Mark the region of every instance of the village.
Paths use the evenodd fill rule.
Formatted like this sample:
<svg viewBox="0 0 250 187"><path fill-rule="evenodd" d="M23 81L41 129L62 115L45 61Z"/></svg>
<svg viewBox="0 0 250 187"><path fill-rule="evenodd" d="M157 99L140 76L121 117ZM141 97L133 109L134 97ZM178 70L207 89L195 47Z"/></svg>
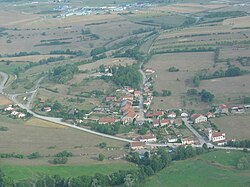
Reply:
<svg viewBox="0 0 250 187"><path fill-rule="evenodd" d="M118 128L129 129L125 131L110 132L100 131L96 128L94 129L102 133L114 135L121 138L132 140L131 149L136 150L140 150L149 147L146 145L155 144L164 144L173 147L184 145L198 145L200 142L196 135L189 129L188 124L203 137L206 141L218 146L224 146L229 141L235 141L236 139L228 139L226 136L226 132L222 132L209 120L211 119L223 116L236 115L244 114L249 112L250 105L233 106L229 107L224 104L220 104L204 114L192 112L185 109L151 110L151 105L154 99L152 87L152 79L148 78L141 90L137 90L130 87L129 86L118 89L111 95L106 95L103 99L103 105L95 108L90 112L80 117L73 119L67 119L66 121L77 126L93 129L93 124L95 127L112 128L110 129ZM6 114L13 118L18 118L26 120L33 116L23 109L22 109L17 105L9 105L1 110L3 114ZM46 100L39 98L39 105L41 108L42 115L49 116L52 111L54 110L52 106L47 104ZM105 71L102 72L102 76L112 76L112 74L109 67L105 67ZM147 76L156 72L152 69L148 68L143 70ZM73 116L80 112L75 107L68 112ZM28 100L28 97L24 97L20 99L27 104Z"/></svg>

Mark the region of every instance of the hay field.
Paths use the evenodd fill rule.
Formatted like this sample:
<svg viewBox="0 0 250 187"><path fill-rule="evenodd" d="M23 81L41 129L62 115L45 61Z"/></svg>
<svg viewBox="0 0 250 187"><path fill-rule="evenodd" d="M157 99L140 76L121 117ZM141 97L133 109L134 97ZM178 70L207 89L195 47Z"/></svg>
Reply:
<svg viewBox="0 0 250 187"><path fill-rule="evenodd" d="M5 116L0 116L1 120L0 122L0 126L5 126L9 128L9 130L5 132L0 132L0 147L1 153L11 153L13 152L21 154L27 155L33 152L38 152L42 155L53 155L61 151L65 150L69 151L73 153L74 157L69 158L69 164L76 164L91 163L96 162L96 159L99 153L103 153L107 156L124 154L124 150L123 146L126 145L122 142L116 141L93 135L77 130L69 128L59 128L41 127L29 125L24 121L11 119ZM32 160L24 159L4 159L5 164L30 165L48 165L48 158L43 158L39 159ZM106 142L108 147L113 147L112 150L98 148L96 145L102 142Z"/></svg>
<svg viewBox="0 0 250 187"><path fill-rule="evenodd" d="M229 25L233 27L234 28L239 28L250 27L250 16L244 16L246 17L233 18L224 20L223 23L223 25Z"/></svg>
<svg viewBox="0 0 250 187"><path fill-rule="evenodd" d="M216 79L206 80L201 81L200 88L201 89L205 89L209 91L215 95L217 100L220 102L227 102L228 98L230 98L230 100L235 100L239 99L240 96L250 96L250 86L249 81L250 75L244 75L246 76L230 77Z"/></svg>
<svg viewBox="0 0 250 187"><path fill-rule="evenodd" d="M0 58L0 61L8 61L21 62L19 61L26 62L37 62L44 59L49 59L47 58L53 57L53 58L61 56L67 57L70 55L31 55L27 56L13 57L10 57Z"/></svg>
<svg viewBox="0 0 250 187"><path fill-rule="evenodd" d="M228 139L233 138L239 139L240 140L249 139L250 135L250 128L249 119L250 121L249 110L248 113L244 115L236 116L228 116L217 118L211 120L221 131L225 132Z"/></svg>
<svg viewBox="0 0 250 187"><path fill-rule="evenodd" d="M11 101L1 94L0 95L0 105L6 105L11 104Z"/></svg>
<svg viewBox="0 0 250 187"><path fill-rule="evenodd" d="M8 9L3 10L1 7L0 12L0 27L12 27L14 26L26 24L26 23L35 21L39 19L39 15L24 13L22 13L18 11Z"/></svg>
<svg viewBox="0 0 250 187"><path fill-rule="evenodd" d="M243 48L239 47L240 48L236 47L232 47L224 48L220 50L220 57L224 59L229 58L233 58L235 59L239 57L250 57L250 47L247 47L247 46Z"/></svg>
<svg viewBox="0 0 250 187"><path fill-rule="evenodd" d="M160 98L155 98L152 108L155 109L162 105L162 109L177 108L182 108L181 100L181 96L186 93L187 89L191 88L192 84L192 79L196 71L203 69L207 69L212 67L213 63L213 53L209 52L203 52L199 53L173 53L168 54L156 55L151 59L149 63L144 66L147 68L152 68L156 70L154 82L154 89L159 92L160 92L164 89L172 91L172 96L168 97ZM173 66L179 69L179 72L168 72L168 68L172 67Z"/></svg>
<svg viewBox="0 0 250 187"><path fill-rule="evenodd" d="M184 3L180 4L177 4L165 6L157 7L155 7L150 10L155 11L165 11L169 12L186 13L194 13L206 11L211 9L215 9L224 7L227 5L219 4L208 4L204 5L192 3Z"/></svg>

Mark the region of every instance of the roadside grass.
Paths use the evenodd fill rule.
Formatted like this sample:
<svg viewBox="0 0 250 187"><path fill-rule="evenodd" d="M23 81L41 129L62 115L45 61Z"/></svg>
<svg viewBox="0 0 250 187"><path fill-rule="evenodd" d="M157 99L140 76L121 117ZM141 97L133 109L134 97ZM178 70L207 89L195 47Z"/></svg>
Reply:
<svg viewBox="0 0 250 187"><path fill-rule="evenodd" d="M43 120L37 118L33 118L29 120L24 124L31 126L45 127L48 128L67 128L67 127L60 125L58 125L58 124Z"/></svg>
<svg viewBox="0 0 250 187"><path fill-rule="evenodd" d="M115 172L115 171L131 169L135 169L136 167L135 165L125 162L115 161L117 162L108 162L104 161L103 163L89 164L84 165L60 166L26 166L8 165L4 165L0 166L0 167L6 175L7 176L12 178L16 181L26 179L33 179L37 177L42 174L51 175L59 175L63 177L73 177L85 175L92 176L96 174L97 173L103 173L107 174Z"/></svg>
<svg viewBox="0 0 250 187"><path fill-rule="evenodd" d="M237 164L238 159L244 155L244 152L230 151L230 153L226 153L226 151L215 151L195 158L182 161L175 162L169 167L163 170L154 176L145 181L142 186L147 187L163 186L188 187L208 187L212 186L221 187L239 187L248 186L250 182L250 170L242 171L238 170L233 167ZM211 163L208 161L213 161Z"/></svg>

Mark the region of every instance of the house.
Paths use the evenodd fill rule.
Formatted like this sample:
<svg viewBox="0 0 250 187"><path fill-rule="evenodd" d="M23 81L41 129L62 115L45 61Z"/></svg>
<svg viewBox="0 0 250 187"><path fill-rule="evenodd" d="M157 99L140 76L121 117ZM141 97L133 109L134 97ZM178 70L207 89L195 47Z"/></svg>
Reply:
<svg viewBox="0 0 250 187"><path fill-rule="evenodd" d="M147 107L150 106L151 102L152 101L147 100L144 100L143 105L146 105Z"/></svg>
<svg viewBox="0 0 250 187"><path fill-rule="evenodd" d="M140 150L145 148L146 143L145 142L141 142L135 141L137 142L131 142L130 144L130 148L133 150Z"/></svg>
<svg viewBox="0 0 250 187"><path fill-rule="evenodd" d="M173 123L178 127L182 125L183 124L183 120L179 118L180 119L175 119Z"/></svg>
<svg viewBox="0 0 250 187"><path fill-rule="evenodd" d="M43 100L40 100L40 103L45 103L47 101Z"/></svg>
<svg viewBox="0 0 250 187"><path fill-rule="evenodd" d="M146 116L146 117L151 118L155 117L153 118L159 118L163 116L164 114L164 112L162 111L155 111L151 113L147 113Z"/></svg>
<svg viewBox="0 0 250 187"><path fill-rule="evenodd" d="M6 111L13 111L15 109L11 106L13 105L9 105L8 107L3 110Z"/></svg>
<svg viewBox="0 0 250 187"><path fill-rule="evenodd" d="M144 87L144 92L146 93L150 93L150 91L149 87Z"/></svg>
<svg viewBox="0 0 250 187"><path fill-rule="evenodd" d="M12 111L11 114L11 115L16 116L20 113L16 111Z"/></svg>
<svg viewBox="0 0 250 187"><path fill-rule="evenodd" d="M20 114L16 115L20 118L22 118L26 117L26 114L22 113L18 113Z"/></svg>
<svg viewBox="0 0 250 187"><path fill-rule="evenodd" d="M182 145L189 145L194 144L194 140L186 137L183 137L182 139L181 137L181 141Z"/></svg>
<svg viewBox="0 0 250 187"><path fill-rule="evenodd" d="M154 72L156 71L151 68L146 68L145 71L145 73L150 73L148 74L156 73Z"/></svg>
<svg viewBox="0 0 250 187"><path fill-rule="evenodd" d="M212 137L210 138L211 140L210 141L214 142L218 142L224 140L226 140L226 136L224 132L214 132L208 136Z"/></svg>
<svg viewBox="0 0 250 187"><path fill-rule="evenodd" d="M224 104L220 104L216 109L215 114L228 114L229 112L228 107Z"/></svg>
<svg viewBox="0 0 250 187"><path fill-rule="evenodd" d="M137 112L136 114L135 111L133 109L129 109L124 113L124 117L123 115L122 120L123 124L130 123L132 123L138 116Z"/></svg>
<svg viewBox="0 0 250 187"><path fill-rule="evenodd" d="M181 112L181 117L183 118L187 118L189 116L188 113L183 112L182 114Z"/></svg>
<svg viewBox="0 0 250 187"><path fill-rule="evenodd" d="M128 87L127 90L129 93L133 93L134 91L134 89L130 87Z"/></svg>
<svg viewBox="0 0 250 187"><path fill-rule="evenodd" d="M50 112L51 111L51 107L44 107L44 111L46 112Z"/></svg>
<svg viewBox="0 0 250 187"><path fill-rule="evenodd" d="M191 119L195 122L193 123L198 123L207 122L207 117L201 114L193 114L191 117Z"/></svg>
<svg viewBox="0 0 250 187"><path fill-rule="evenodd" d="M113 102L117 100L115 96L108 96L104 99L108 102Z"/></svg>
<svg viewBox="0 0 250 187"><path fill-rule="evenodd" d="M141 92L139 91L134 91L134 96L136 97L140 97Z"/></svg>
<svg viewBox="0 0 250 187"><path fill-rule="evenodd" d="M159 120L155 119L153 121L153 127L158 127L160 125Z"/></svg>
<svg viewBox="0 0 250 187"><path fill-rule="evenodd" d="M122 100L131 100L132 102L133 98L133 95L127 95L123 97Z"/></svg>
<svg viewBox="0 0 250 187"><path fill-rule="evenodd" d="M171 112L168 114L168 118L176 118L176 113L175 112Z"/></svg>
<svg viewBox="0 0 250 187"><path fill-rule="evenodd" d="M120 110L122 112L126 112L127 110L132 108L132 103L130 102L124 102L126 103L122 103Z"/></svg>
<svg viewBox="0 0 250 187"><path fill-rule="evenodd" d="M169 137L168 140L169 143L174 143L178 141L178 138L176 137Z"/></svg>
<svg viewBox="0 0 250 187"><path fill-rule="evenodd" d="M147 134L149 135L144 135L139 137L139 141L142 142L156 142L157 140L157 139L154 134Z"/></svg>
<svg viewBox="0 0 250 187"><path fill-rule="evenodd" d="M214 113L210 112L209 111L206 115L208 119L210 118L214 118L215 117Z"/></svg>
<svg viewBox="0 0 250 187"><path fill-rule="evenodd" d="M99 124L113 124L118 121L116 120L118 119L113 118L109 117L111 118L100 118L99 120Z"/></svg>
<svg viewBox="0 0 250 187"><path fill-rule="evenodd" d="M160 125L163 126L170 125L171 123L169 119L162 119L164 120L160 120Z"/></svg>

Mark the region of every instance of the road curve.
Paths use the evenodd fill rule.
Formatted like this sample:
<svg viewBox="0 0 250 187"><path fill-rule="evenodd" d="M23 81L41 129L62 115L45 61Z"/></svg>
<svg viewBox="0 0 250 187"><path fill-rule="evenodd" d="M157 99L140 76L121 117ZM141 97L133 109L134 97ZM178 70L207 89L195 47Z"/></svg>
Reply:
<svg viewBox="0 0 250 187"><path fill-rule="evenodd" d="M0 76L4 77L3 78L3 80L1 84L0 85L0 92L5 95L7 95L10 100L14 103L19 105L21 109L22 108L25 109L31 114L35 117L40 119L55 123L68 127L83 131L89 133L106 138L130 143L134 141L126 139L125 138L121 138L114 136L101 133L97 132L87 129L80 127L64 122L63 123L61 118L59 118L49 117L40 115L35 113L25 106L17 101L16 97L21 94L13 94L13 95L5 93L3 90L4 88L4 86L8 79L8 75L6 73L0 72Z"/></svg>

